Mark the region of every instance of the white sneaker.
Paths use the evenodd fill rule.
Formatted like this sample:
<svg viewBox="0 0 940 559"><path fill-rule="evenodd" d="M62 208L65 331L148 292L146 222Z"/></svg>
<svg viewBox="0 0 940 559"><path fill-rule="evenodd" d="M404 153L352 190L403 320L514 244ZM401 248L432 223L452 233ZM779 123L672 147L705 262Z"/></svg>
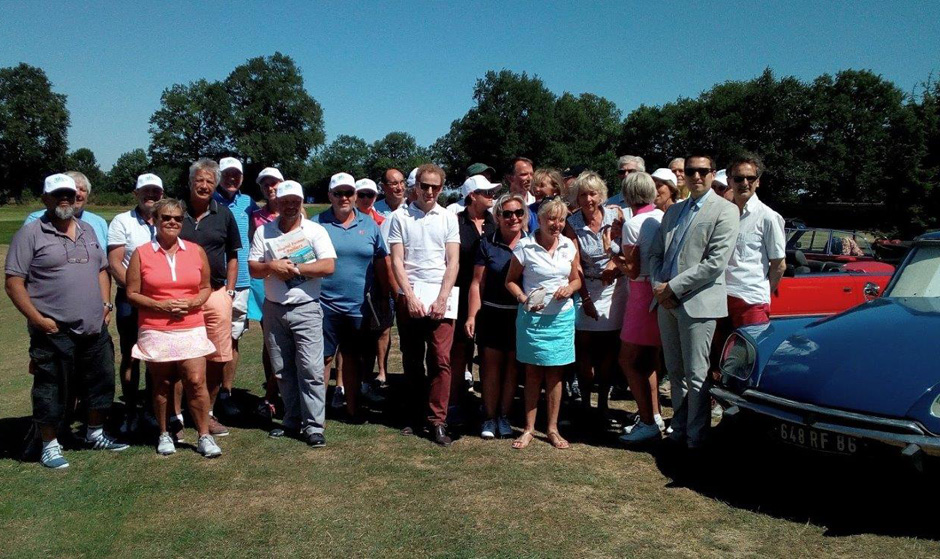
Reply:
<svg viewBox="0 0 940 559"><path fill-rule="evenodd" d="M497 423L498 433L501 438L511 437L513 433L511 425L507 417L502 416L497 419Z"/></svg>
<svg viewBox="0 0 940 559"><path fill-rule="evenodd" d="M488 419L483 422L481 433L481 438L488 440L494 439L497 428L496 427L496 423L493 419Z"/></svg>
<svg viewBox="0 0 940 559"><path fill-rule="evenodd" d="M219 446L215 442L213 437L209 434L200 436L198 440L197 451L198 452L207 458L214 458L220 456L222 452Z"/></svg>
<svg viewBox="0 0 940 559"><path fill-rule="evenodd" d="M157 453L164 456L174 454L176 451L175 445L172 438L168 432L163 432L159 437L156 449Z"/></svg>
<svg viewBox="0 0 940 559"><path fill-rule="evenodd" d="M658 427L655 423L651 424L640 422L632 428L631 432L623 435L618 439L622 442L628 444L635 444L660 439L662 435Z"/></svg>

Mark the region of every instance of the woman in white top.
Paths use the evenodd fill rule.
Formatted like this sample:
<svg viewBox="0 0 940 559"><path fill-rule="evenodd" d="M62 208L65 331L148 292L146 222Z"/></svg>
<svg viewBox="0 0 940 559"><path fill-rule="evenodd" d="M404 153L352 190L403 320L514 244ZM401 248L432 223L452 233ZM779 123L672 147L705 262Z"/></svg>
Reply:
<svg viewBox="0 0 940 559"><path fill-rule="evenodd" d="M525 397L526 425L523 434L513 442L513 448L519 449L527 447L534 436L537 405L543 381L546 389L547 409L547 435L550 443L557 449L569 448L568 442L559 435L557 423L562 392L561 385L563 366L574 362L574 335L575 311L571 296L580 288L578 251L574 243L562 235L567 214L566 204L560 198L543 203L538 212L539 228L532 236L519 240L514 249L505 285L508 290L520 305L516 320L516 359L525 365Z"/></svg>
<svg viewBox="0 0 940 559"><path fill-rule="evenodd" d="M611 242L605 242L612 259L630 280L630 289L621 335L620 363L638 407L638 422L626 429L620 440L628 444L658 439L664 426L659 410L658 385L655 371L661 344L656 312L650 310L653 294L648 275L649 267L650 247L659 230L664 213L653 205L657 195L656 184L651 176L643 172L635 172L624 179L622 188L625 201L630 205L634 216L624 225L621 255L616 255Z"/></svg>

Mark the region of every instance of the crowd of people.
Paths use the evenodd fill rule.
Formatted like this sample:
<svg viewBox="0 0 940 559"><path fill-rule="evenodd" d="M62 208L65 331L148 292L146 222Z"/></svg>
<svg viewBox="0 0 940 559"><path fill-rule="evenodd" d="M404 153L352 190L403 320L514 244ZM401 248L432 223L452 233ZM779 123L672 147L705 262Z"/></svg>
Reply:
<svg viewBox="0 0 940 559"><path fill-rule="evenodd" d="M443 168L429 162L410 171L388 168L379 183L338 171L328 183L329 208L308 219L301 185L269 167L255 178L266 201L262 207L241 190L244 174L238 158L200 159L190 166L188 192L178 200L166 196L160 176L141 174L135 188L136 206L109 223L83 208L92 188L86 176L72 171L47 177L42 191L45 210L33 213L12 240L5 264L6 292L28 322L33 414L42 465L55 469L69 466L58 437L76 409L88 410L84 443L95 449L121 451L132 434L150 429L159 455L172 455L185 439L184 404L197 435L195 449L209 459L223 454L217 439L230 433L222 421L241 412L232 392L239 363L239 340L254 320L263 332L262 362L266 380L260 412L271 418L281 414L268 436L298 439L313 447L325 446L328 374L335 363L337 375L332 405L343 409L346 421L363 422L362 399L385 400L392 324L397 323L406 389L393 403L404 420L403 435L424 435L443 447L454 442L448 425L467 412L461 408L473 364L478 362L482 410L479 434L483 439L512 438L512 448L523 449L535 439L538 404L545 390L546 440L558 450L570 447L558 425L563 396L580 391L581 418L607 421L611 386L627 385L639 410L619 438L626 445L662 440L694 452L707 444L712 405L709 392L723 340L733 327L770 321L770 296L785 271L783 219L756 196L764 166L755 154L742 154L720 170L711 156L694 153L647 174L644 158L627 154L617 161L617 182L611 189L599 173L582 167L559 170L537 167L521 156L510 161L503 187L494 168L479 162L468 167L458 201L445 208L438 202L448 178ZM107 328L116 314L124 411L115 436L104 429L115 395L114 347ZM515 433L509 419L519 384L523 384L524 426ZM658 390L668 377L674 417L666 428ZM145 363L147 402L139 398L140 362Z"/></svg>

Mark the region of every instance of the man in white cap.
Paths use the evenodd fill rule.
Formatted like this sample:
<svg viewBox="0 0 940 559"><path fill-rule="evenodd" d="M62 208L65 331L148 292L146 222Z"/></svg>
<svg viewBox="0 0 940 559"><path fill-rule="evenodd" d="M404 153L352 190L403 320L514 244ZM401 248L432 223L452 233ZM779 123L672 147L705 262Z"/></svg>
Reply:
<svg viewBox="0 0 940 559"><path fill-rule="evenodd" d="M712 184L712 189L720 196L729 201L734 201L734 192L729 187L726 169L720 169L715 174Z"/></svg>
<svg viewBox="0 0 940 559"><path fill-rule="evenodd" d="M108 224L106 220L90 211L85 211L85 205L91 193L91 184L86 175L78 171L68 171L64 174L74 179L77 189L76 198L74 206L75 210L75 217L91 225L95 231L100 243L103 247L107 247L108 231ZM24 225L41 217L46 211L44 208L30 213L24 221Z"/></svg>
<svg viewBox="0 0 940 559"><path fill-rule="evenodd" d="M90 225L74 217L74 205L77 189L72 178L63 174L46 177L42 197L47 213L39 219L22 227L13 237L5 262L5 288L14 305L27 318L30 337L29 354L33 361L33 386L32 391L33 417L42 441L41 464L49 468L58 469L69 467L55 433L65 416L66 389L75 381L88 409L88 426L84 442L94 449L120 451L129 448L104 433L103 426L113 403L114 389L114 360L113 347L107 327L112 309L107 257Z"/></svg>
<svg viewBox="0 0 940 559"><path fill-rule="evenodd" d="M233 385L239 358L238 341L248 326L247 314L250 282L247 260L250 243L250 216L259 208L249 195L239 192L243 179L243 170L241 161L233 157L226 157L219 161L221 179L213 198L221 205L227 207L233 214L239 232L241 247L238 251L238 271L232 305L232 360L226 363L223 375L223 384L218 396L218 402L222 412L230 417L239 414L239 409L231 397Z"/></svg>
<svg viewBox="0 0 940 559"><path fill-rule="evenodd" d="M134 193L137 203L135 208L117 215L112 220L108 230L107 253L110 273L117 286L114 303L121 356L119 370L122 391L125 407L125 416L120 428L122 434L132 433L137 430L139 420L137 407L140 370L139 361L131 357L131 350L137 341L138 329L137 309L128 302L125 289L125 276L132 254L137 247L152 242L156 233L152 213L153 205L164 196L162 179L151 172L138 176ZM182 421L172 421L170 429L173 434L183 431ZM147 411L147 418L155 423L155 418ZM145 403L145 408L149 410L149 403Z"/></svg>
<svg viewBox="0 0 940 559"><path fill-rule="evenodd" d="M295 434L314 448L325 446L324 428L326 391L324 382L322 312L319 301L321 278L333 274L336 254L326 230L319 224L303 218L301 210L303 202L303 187L295 181L285 181L278 185L277 197L280 214L274 221L265 224L255 232L249 254L249 268L252 277L265 279L265 294L263 327L273 370L285 406L282 429L273 429L270 436L279 437L286 433Z"/></svg>
<svg viewBox="0 0 940 559"><path fill-rule="evenodd" d="M416 167L410 172L408 177L406 181L406 188L405 195L407 204L414 202L418 197L418 193L415 187L417 178L417 174L418 168Z"/></svg>

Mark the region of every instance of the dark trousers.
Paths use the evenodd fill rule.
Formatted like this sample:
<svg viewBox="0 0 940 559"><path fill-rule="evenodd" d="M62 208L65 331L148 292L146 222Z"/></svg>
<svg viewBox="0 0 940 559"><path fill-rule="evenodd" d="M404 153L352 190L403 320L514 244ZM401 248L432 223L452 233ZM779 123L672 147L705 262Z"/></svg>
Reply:
<svg viewBox="0 0 940 559"><path fill-rule="evenodd" d="M406 307L402 305L397 311L398 327L404 372L406 377L408 394L405 400L407 407L405 415L416 428L422 421L426 421L432 426L446 423L451 381L450 354L454 333L454 323L453 319L433 320L426 318L415 319L409 315Z"/></svg>
<svg viewBox="0 0 940 559"><path fill-rule="evenodd" d="M114 346L107 329L103 327L101 332L87 335L77 335L68 332L66 327L60 325L60 331L54 334L45 334L31 328L29 353L34 365L34 375L32 391L33 416L36 423L42 425L58 425L66 415L66 407L70 390L86 403L89 410L109 410L113 403L115 386L114 375Z"/></svg>

